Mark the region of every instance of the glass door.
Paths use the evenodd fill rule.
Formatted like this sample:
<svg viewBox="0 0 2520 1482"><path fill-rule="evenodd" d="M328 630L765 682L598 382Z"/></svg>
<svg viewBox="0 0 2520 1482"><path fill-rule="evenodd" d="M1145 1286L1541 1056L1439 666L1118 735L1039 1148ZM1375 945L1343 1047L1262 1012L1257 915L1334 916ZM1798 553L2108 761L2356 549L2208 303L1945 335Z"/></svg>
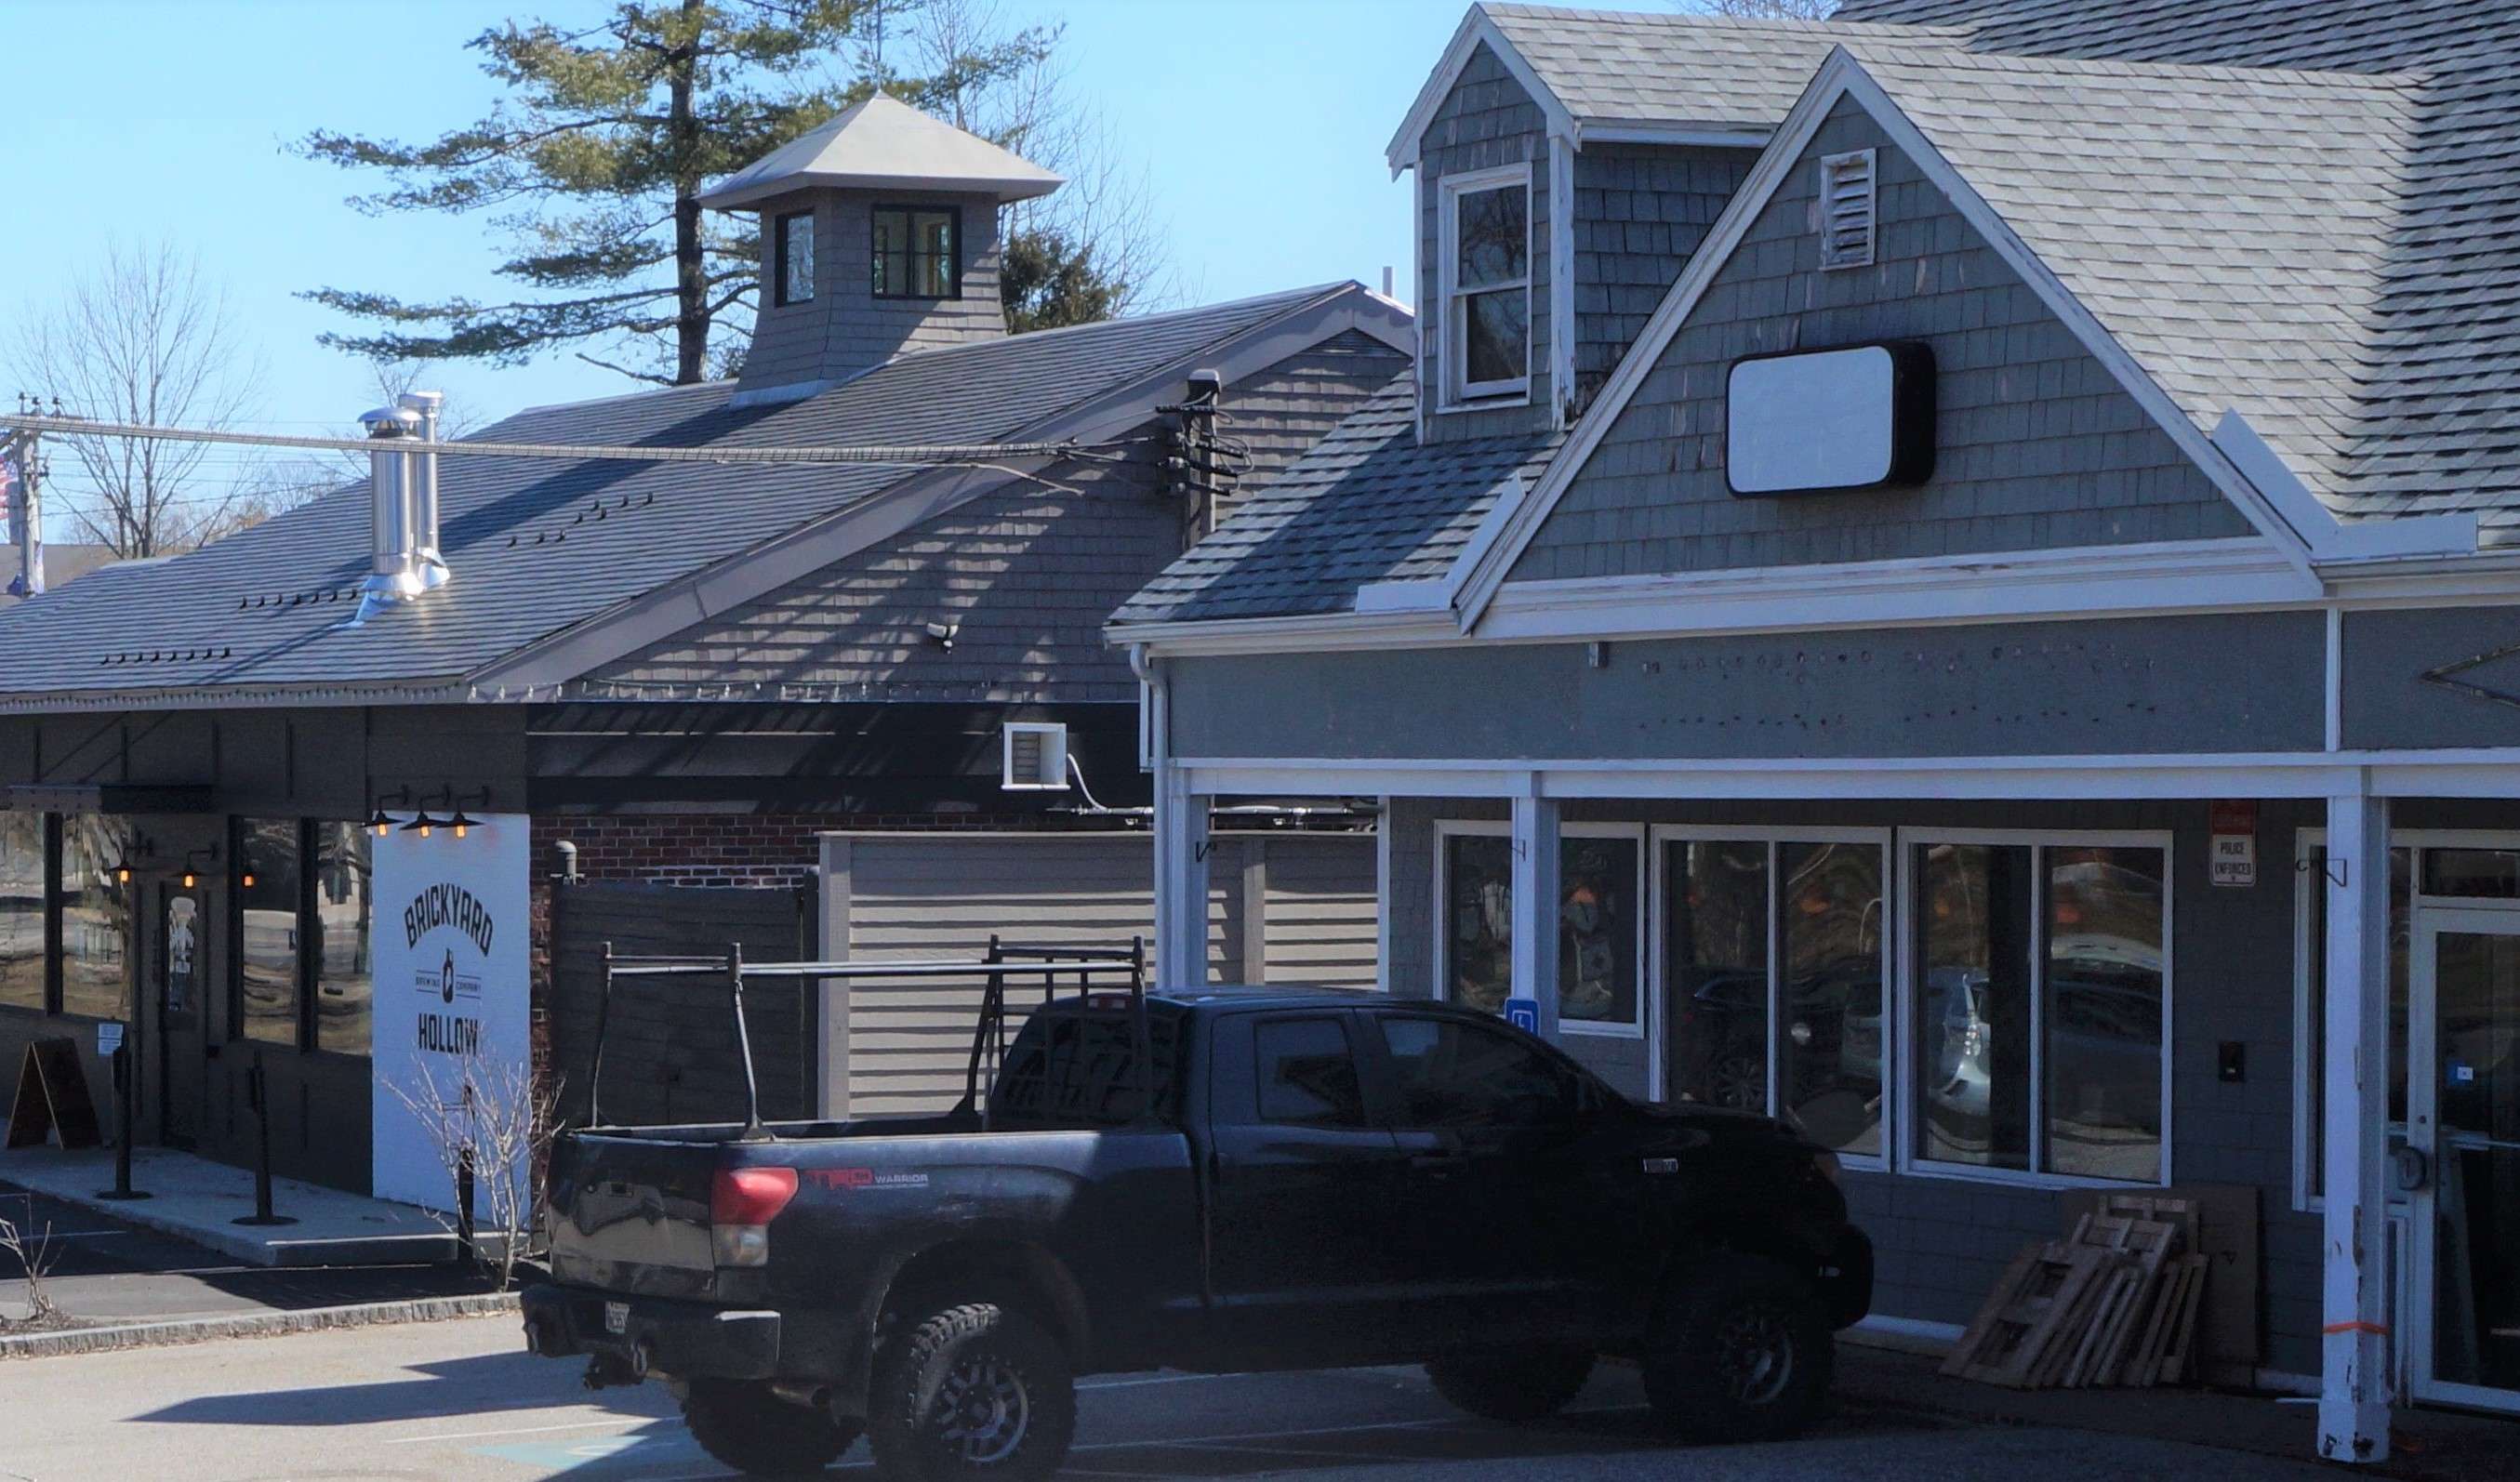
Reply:
<svg viewBox="0 0 2520 1482"><path fill-rule="evenodd" d="M154 962L160 1075L159 1095L161 1138L166 1145L181 1149L195 1148L203 1140L206 1088L207 1019L205 1009L203 915L201 895L166 882L156 886Z"/></svg>
<svg viewBox="0 0 2520 1482"><path fill-rule="evenodd" d="M2422 1160L2411 1169L2420 1183L2414 1193L2416 1326L2413 1345L2418 1398L2520 1411L2520 1270L2509 1254L2520 1247L2520 910L2509 906L2427 907L2418 916L2409 1032L2408 1143Z"/></svg>

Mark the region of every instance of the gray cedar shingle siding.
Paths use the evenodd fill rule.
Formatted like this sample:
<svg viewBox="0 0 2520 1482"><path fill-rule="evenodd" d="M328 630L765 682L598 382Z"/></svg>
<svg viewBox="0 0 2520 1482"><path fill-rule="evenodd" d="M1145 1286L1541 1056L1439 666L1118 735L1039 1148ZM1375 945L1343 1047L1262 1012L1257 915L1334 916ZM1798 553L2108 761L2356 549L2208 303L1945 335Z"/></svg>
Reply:
<svg viewBox="0 0 2520 1482"><path fill-rule="evenodd" d="M1002 337L1006 332L999 283L1000 248L995 199L986 195L946 196L817 190L764 204L761 213L761 305L739 385L747 389L838 380L882 363L897 354ZM878 298L872 295L872 211L878 205L959 206L961 219L962 292L958 297L936 300ZM767 288L778 280L776 218L809 208L815 217L815 296L807 302L777 305Z"/></svg>
<svg viewBox="0 0 2520 1482"><path fill-rule="evenodd" d="M1141 446L1126 465L1079 462L1045 471L1064 491L1016 480L811 576L646 649L590 676L595 683L760 684L775 697L779 684L865 686L870 698L1135 703L1138 689L1123 652L1105 644L1101 629L1107 615L1180 553L1181 510L1160 494L1150 449ZM1370 337L1350 330L1227 387L1225 431L1251 444L1255 478L1281 468L1401 370L1405 358ZM950 652L926 636L929 621L959 625ZM1152 421L1130 435L1151 439L1161 425Z"/></svg>
<svg viewBox="0 0 2520 1482"><path fill-rule="evenodd" d="M1573 203L1576 404L1582 408L1613 371L1756 160L1757 151L1596 144L1576 154Z"/></svg>
<svg viewBox="0 0 2520 1482"><path fill-rule="evenodd" d="M2249 535L2247 519L2197 471L1853 103L1841 103L1706 292L1511 572L1513 580L1693 571ZM1939 366L1936 473L1923 487L1863 494L1736 500L1724 475L1725 382L1729 363L1744 354L1912 337L1932 343ZM1871 269L1820 272L1814 218L1818 156L1867 147L1879 150L1879 259Z"/></svg>
<svg viewBox="0 0 2520 1482"><path fill-rule="evenodd" d="M1441 181L1446 176L1529 161L1530 165L1530 405L1445 413L1427 418L1428 441L1514 434L1550 421L1550 161L1545 120L1540 108L1484 45L1475 52L1422 136L1416 185L1419 215L1420 381L1428 408L1442 408L1448 328L1440 295L1442 277Z"/></svg>

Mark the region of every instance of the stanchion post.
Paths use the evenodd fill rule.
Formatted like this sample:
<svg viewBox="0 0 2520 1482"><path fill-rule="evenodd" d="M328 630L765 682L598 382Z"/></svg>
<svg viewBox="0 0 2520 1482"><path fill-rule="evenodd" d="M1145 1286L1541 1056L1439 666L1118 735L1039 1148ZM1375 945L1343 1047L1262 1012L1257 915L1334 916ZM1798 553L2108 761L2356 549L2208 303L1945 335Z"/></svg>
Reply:
<svg viewBox="0 0 2520 1482"><path fill-rule="evenodd" d="M270 1146L267 1070L258 1049L248 1074L248 1100L256 1120L255 1214L232 1221L240 1226L283 1226L296 1223L294 1218L274 1213Z"/></svg>

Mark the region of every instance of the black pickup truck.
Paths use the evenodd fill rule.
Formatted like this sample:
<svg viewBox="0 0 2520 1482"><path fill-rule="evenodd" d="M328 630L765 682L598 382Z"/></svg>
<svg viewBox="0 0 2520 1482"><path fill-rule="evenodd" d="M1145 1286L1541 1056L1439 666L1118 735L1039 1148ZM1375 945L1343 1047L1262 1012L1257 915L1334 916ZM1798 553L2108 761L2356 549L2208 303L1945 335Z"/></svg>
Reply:
<svg viewBox="0 0 2520 1482"><path fill-rule="evenodd" d="M1771 1119L1731 1111L1634 1105L1545 1042L1478 1013L1438 1004L1275 987L1170 994L1087 992L1044 1004L1004 1049L993 1084L950 1115L933 1119L589 1129L561 1137L548 1173L553 1281L526 1292L526 1339L537 1355L591 1357L589 1383L668 1380L699 1444L729 1466L760 1473L820 1469L866 1431L881 1474L903 1478L1044 1478L1072 1441L1076 1375L1165 1367L1207 1372L1415 1363L1462 1409L1503 1421L1533 1421L1565 1405L1603 1355L1640 1362L1652 1407L1683 1437L1727 1440L1787 1436L1817 1415L1831 1385L1833 1331L1866 1314L1872 1278L1870 1245L1848 1221L1832 1155Z"/></svg>

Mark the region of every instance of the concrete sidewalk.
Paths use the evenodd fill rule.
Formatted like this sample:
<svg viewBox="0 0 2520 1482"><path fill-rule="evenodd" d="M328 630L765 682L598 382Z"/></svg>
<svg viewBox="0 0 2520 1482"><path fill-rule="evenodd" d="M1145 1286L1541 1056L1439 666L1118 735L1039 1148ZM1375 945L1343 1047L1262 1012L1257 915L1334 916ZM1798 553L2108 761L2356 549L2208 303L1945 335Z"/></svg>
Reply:
<svg viewBox="0 0 2520 1482"><path fill-rule="evenodd" d="M399 1266L452 1261L458 1251L454 1236L426 1211L287 1179L274 1180L274 1210L294 1223L260 1227L235 1223L255 1210L252 1173L170 1149L147 1147L134 1149L133 1187L153 1197L119 1202L98 1196L113 1186L114 1157L111 1148L68 1150L47 1146L0 1151L0 1181L206 1247L245 1264L268 1267Z"/></svg>

